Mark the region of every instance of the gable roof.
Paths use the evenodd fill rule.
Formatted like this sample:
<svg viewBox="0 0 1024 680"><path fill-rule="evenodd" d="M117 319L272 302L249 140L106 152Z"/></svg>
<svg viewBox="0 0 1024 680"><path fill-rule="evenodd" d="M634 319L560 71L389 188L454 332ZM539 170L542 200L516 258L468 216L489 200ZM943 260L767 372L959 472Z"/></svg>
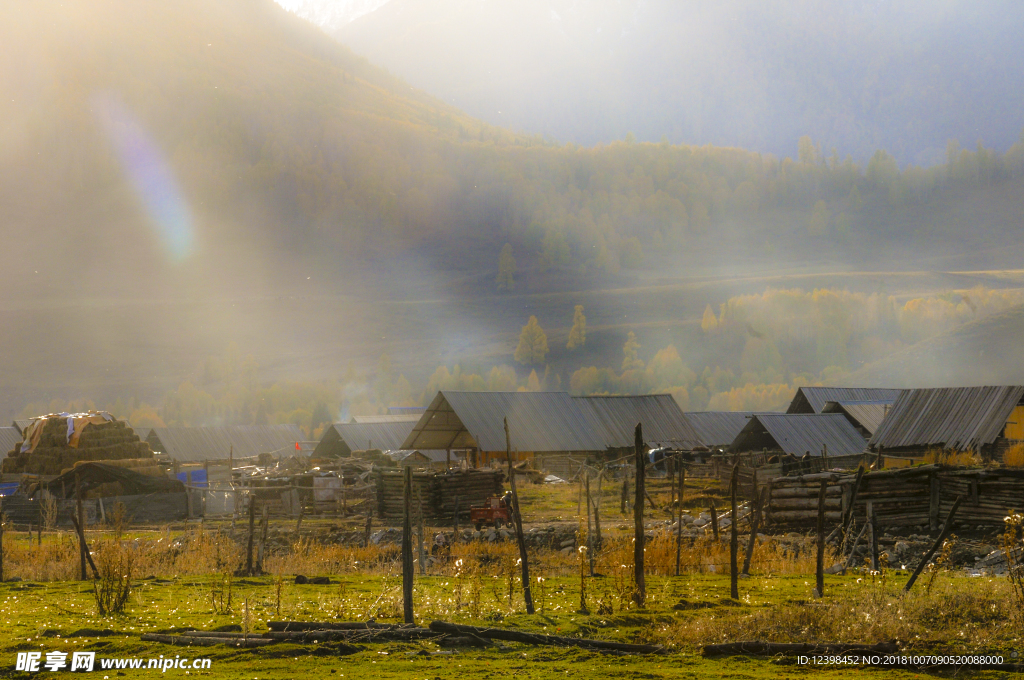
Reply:
<svg viewBox="0 0 1024 680"><path fill-rule="evenodd" d="M882 400L878 401L828 401L823 409L822 413L844 413L855 426L862 427L870 436L877 430L891 409L893 401Z"/></svg>
<svg viewBox="0 0 1024 680"><path fill-rule="evenodd" d="M895 401L889 414L870 440L872 448L879 446L890 448L914 446L941 446L954 450L975 449L991 443L1000 436L1010 414L1024 396L1024 386L989 386L975 387L936 388L907 390Z"/></svg>
<svg viewBox="0 0 1024 680"><path fill-rule="evenodd" d="M362 450L370 448L385 450L398 450L403 448L402 444L411 432L416 421L407 419L398 421L368 422L341 423L332 425L340 437L351 450Z"/></svg>
<svg viewBox="0 0 1024 680"><path fill-rule="evenodd" d="M437 394L399 449L438 449L478 447L481 451L504 451L506 447L503 419L508 418L511 446L516 451L548 452L565 451L604 451L608 446L609 434L592 407L581 406L578 400L563 392L472 392L442 391Z"/></svg>
<svg viewBox="0 0 1024 680"><path fill-rule="evenodd" d="M175 427L153 428L146 440L154 451L162 451L178 461L227 460L231 455L236 459L256 456L262 453L295 454L295 444L305 439L302 432L295 424L276 425L201 427Z"/></svg>
<svg viewBox="0 0 1024 680"><path fill-rule="evenodd" d="M634 446L636 423L642 423L642 433L645 443L654 448L665 446L682 449L703 448L702 440L670 394L574 397L580 404L592 409L609 433L606 445L618 448Z"/></svg>
<svg viewBox="0 0 1024 680"><path fill-rule="evenodd" d="M729 446L749 421L752 412L728 411L707 411L703 412L685 412L684 415L696 432L701 441L708 446Z"/></svg>
<svg viewBox="0 0 1024 680"><path fill-rule="evenodd" d="M798 456L808 453L813 456L821 456L822 446L827 446L828 456L854 455L865 451L867 442L843 414L801 414L755 413L729 448L735 452L770 448L770 441L787 453Z"/></svg>
<svg viewBox="0 0 1024 680"><path fill-rule="evenodd" d="M786 413L821 413L826 403L830 401L838 402L855 401L894 401L903 390L884 388L857 388L839 387L805 386L799 388L788 408Z"/></svg>

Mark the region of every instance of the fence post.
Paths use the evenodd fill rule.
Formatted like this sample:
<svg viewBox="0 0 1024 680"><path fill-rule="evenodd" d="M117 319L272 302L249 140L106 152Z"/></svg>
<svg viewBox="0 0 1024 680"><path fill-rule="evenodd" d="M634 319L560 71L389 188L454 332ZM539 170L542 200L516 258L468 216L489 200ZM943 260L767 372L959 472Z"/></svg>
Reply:
<svg viewBox="0 0 1024 680"><path fill-rule="evenodd" d="M413 608L413 583L414 575L412 545L411 524L412 469L407 465L404 470L404 506L402 544L403 601L404 621L408 623L414 623Z"/></svg>
<svg viewBox="0 0 1024 680"><path fill-rule="evenodd" d="M642 426L639 422L635 428L635 436L634 449L636 472L634 511L634 563L635 601L640 608L644 607L646 597L644 566L644 553L645 545L644 522L643 516L644 512L645 482L645 456L642 432Z"/></svg>
<svg viewBox="0 0 1024 680"><path fill-rule="evenodd" d="M253 559L255 523L255 497L252 491L248 494L249 508L248 537L247 542L247 560L246 573L249 577L253 575Z"/></svg>
<svg viewBox="0 0 1024 680"><path fill-rule="evenodd" d="M868 501L867 506L868 520L870 525L871 541L871 562L873 571L879 571L880 568L878 550L877 521L872 502Z"/></svg>
<svg viewBox="0 0 1024 680"><path fill-rule="evenodd" d="M757 533L761 522L762 512L762 507L765 501L768 489L764 488L756 497L752 518L750 525L750 534L747 548L745 556L742 574L748 576L753 553L756 543Z"/></svg>
<svg viewBox="0 0 1024 680"><path fill-rule="evenodd" d="M737 500L738 484L739 462L733 468L731 482L730 533L730 597L734 600L739 600L738 587L738 523Z"/></svg>
<svg viewBox="0 0 1024 680"><path fill-rule="evenodd" d="M819 598L824 596L824 568L823 563L824 559L825 537L825 517L827 484L827 480L821 480L818 497L817 520L817 543L816 566L816 591Z"/></svg>
<svg viewBox="0 0 1024 680"><path fill-rule="evenodd" d="M713 533L713 537L716 542L719 540L719 528L717 515L717 511L713 498L710 505L711 522Z"/></svg>
<svg viewBox="0 0 1024 680"><path fill-rule="evenodd" d="M939 536L919 564L903 589L905 593L909 591L925 566L935 552L942 544L952 531L953 519L962 500L962 496L958 496L954 502L947 516L941 532Z"/></svg>
<svg viewBox="0 0 1024 680"><path fill-rule="evenodd" d="M2 507L3 509L3 497L0 497L0 583L3 583L4 579L4 562L3 539L4 530L3 527L3 521L4 517ZM31 529L30 527L29 536L29 545L31 545Z"/></svg>
<svg viewBox="0 0 1024 680"><path fill-rule="evenodd" d="M526 548L514 471L512 465L509 427L508 429L507 417L504 421L504 427L506 438L506 449L510 480L510 488L512 496L512 504L511 513L515 528L518 547L520 555L521 571L525 606L528 614L534 614L534 609L528 563L528 554Z"/></svg>
<svg viewBox="0 0 1024 680"><path fill-rule="evenodd" d="M680 576L682 530L682 517L683 511L682 507L685 484L685 467L680 464L678 479L677 520L676 543L676 558L675 575Z"/></svg>
<svg viewBox="0 0 1024 680"><path fill-rule="evenodd" d="M599 511L602 498L602 484L604 469L599 474L597 480L597 493L593 509L595 534L594 543L594 547L595 551L599 551L602 547L603 543Z"/></svg>
<svg viewBox="0 0 1024 680"><path fill-rule="evenodd" d="M460 534L459 525L459 497L457 494L454 499L453 526L453 543L459 541L459 532Z"/></svg>
<svg viewBox="0 0 1024 680"><path fill-rule="evenodd" d="M75 482L76 506L79 534L80 538L80 572L81 580L87 580L86 561L86 551L84 535L85 516L81 488L80 473L75 473Z"/></svg>
<svg viewBox="0 0 1024 680"><path fill-rule="evenodd" d="M587 532L586 543L589 560L589 568L590 576L594 577L594 564L593 547L592 526L591 513L592 509L590 487L590 473L588 468L585 479L585 487L587 518Z"/></svg>
<svg viewBox="0 0 1024 680"><path fill-rule="evenodd" d="M424 534L425 530L424 523L422 497L419 488L416 489L417 511L417 552L419 564L419 571L421 575L426 575L426 558L424 546Z"/></svg>

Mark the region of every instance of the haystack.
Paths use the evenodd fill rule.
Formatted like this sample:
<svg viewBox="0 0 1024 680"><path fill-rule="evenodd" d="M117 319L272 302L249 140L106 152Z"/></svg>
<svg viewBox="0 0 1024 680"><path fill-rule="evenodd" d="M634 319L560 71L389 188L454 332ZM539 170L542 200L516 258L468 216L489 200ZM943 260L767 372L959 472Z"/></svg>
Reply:
<svg viewBox="0 0 1024 680"><path fill-rule="evenodd" d="M153 459L153 452L124 421L114 419L108 414L91 412L87 414L52 414L33 419L31 425L25 429L23 441L18 443L3 462L2 472L7 473L27 473L45 475L58 475L81 461L114 461L130 459ZM69 427L69 418L74 421Z"/></svg>

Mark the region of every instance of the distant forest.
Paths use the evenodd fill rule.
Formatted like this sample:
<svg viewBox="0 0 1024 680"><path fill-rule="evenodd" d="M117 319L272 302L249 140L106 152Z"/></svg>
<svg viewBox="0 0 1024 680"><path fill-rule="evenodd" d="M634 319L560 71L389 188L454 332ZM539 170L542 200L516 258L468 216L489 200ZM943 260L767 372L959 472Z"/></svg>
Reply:
<svg viewBox="0 0 1024 680"><path fill-rule="evenodd" d="M6 152L0 159L0 192L12 222L30 218L59 227L68 210L138 222L138 205L125 198L131 172L111 139L126 127L151 138L165 159L208 246L228 250L237 240L312 259L326 252L385 253L447 238L450 250L493 248L492 267L504 242L542 264L601 273L642 266L645 252L712 241L719 226L742 224L753 241L773 240L780 220L797 244L810 239L900 238L898 212L1024 177L1024 140L1002 154L949 141L945 165L900 168L891 153L878 149L863 168L835 149L823 149L809 137L802 137L792 159L729 148L623 141L588 148L561 145L481 123L385 74L266 0L255 13L238 0L207 6L194 0L145 11L121 0L61 8L62 21L41 41L39 29L56 4L42 2L0 14L4 41L16 55L4 74L16 96L0 103Z"/></svg>

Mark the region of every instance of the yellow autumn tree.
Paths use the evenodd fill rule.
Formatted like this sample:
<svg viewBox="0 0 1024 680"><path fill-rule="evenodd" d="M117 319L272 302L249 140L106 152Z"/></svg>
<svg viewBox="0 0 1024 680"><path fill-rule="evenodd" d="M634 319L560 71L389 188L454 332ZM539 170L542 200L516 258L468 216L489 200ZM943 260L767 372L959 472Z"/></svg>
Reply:
<svg viewBox="0 0 1024 680"><path fill-rule="evenodd" d="M515 361L524 365L534 365L542 363L549 350L546 334L539 325L536 316L531 316L527 324L523 327L514 356Z"/></svg>
<svg viewBox="0 0 1024 680"><path fill-rule="evenodd" d="M641 346L637 340L634 332L630 331L623 347L624 358L622 366L622 371L633 370L639 370L644 368L644 362L638 356L638 351Z"/></svg>
<svg viewBox="0 0 1024 680"><path fill-rule="evenodd" d="M574 350L585 345L586 337L586 318L583 312L584 308L583 305L576 305L574 310L573 325L569 333L567 345L567 349Z"/></svg>
<svg viewBox="0 0 1024 680"><path fill-rule="evenodd" d="M719 322L710 304L707 304L702 318L701 327L704 332L710 333L718 329Z"/></svg>

